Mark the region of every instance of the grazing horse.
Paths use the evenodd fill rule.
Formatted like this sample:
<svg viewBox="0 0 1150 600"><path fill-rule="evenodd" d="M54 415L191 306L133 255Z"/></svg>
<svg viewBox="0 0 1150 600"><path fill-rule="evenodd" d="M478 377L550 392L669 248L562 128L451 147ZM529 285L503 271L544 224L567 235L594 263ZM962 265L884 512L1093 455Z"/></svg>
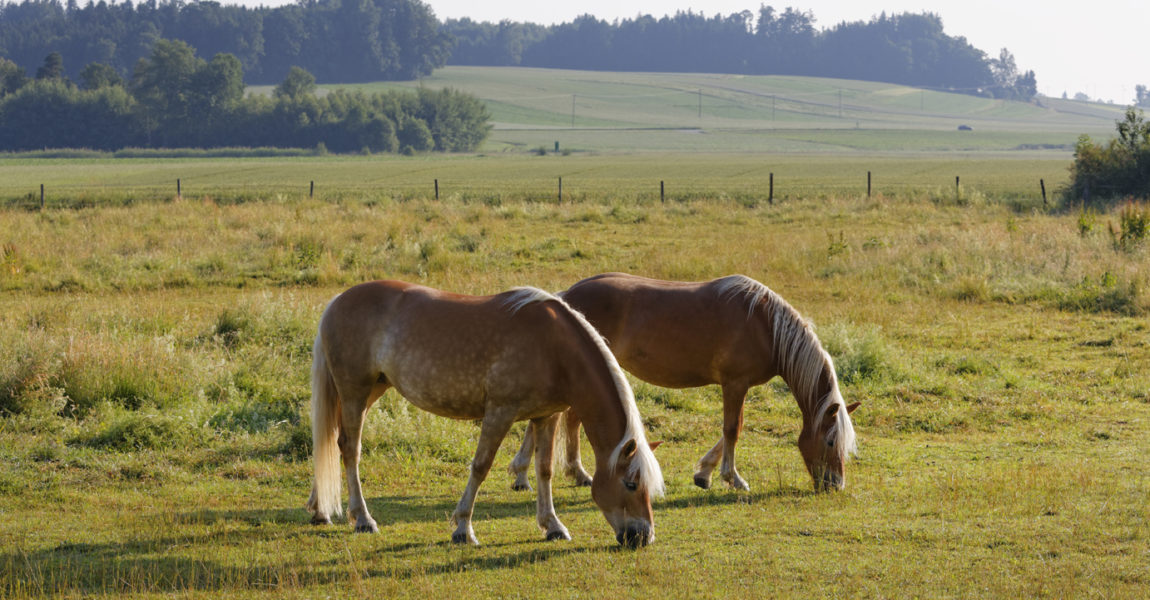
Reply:
<svg viewBox="0 0 1150 600"><path fill-rule="evenodd" d="M312 492L307 507L315 524L326 524L341 512L339 456L346 468L350 499L348 510L358 532L378 532L363 497L358 470L362 424L366 411L391 386L415 406L440 416L481 421L478 445L465 490L451 518L456 526L452 542L478 544L471 523L475 497L509 428L516 420L531 419L538 482L537 523L548 539L571 539L553 508L550 482L558 412L573 407L585 416L584 426L597 460L591 495L624 546L638 547L654 540L650 495L664 492L660 468L646 439L630 385L600 335L575 311L557 297L533 288L520 288L489 297L463 296L398 281L377 281L354 286L332 300L322 315L314 345L312 376L312 407L315 472Z"/></svg>
<svg viewBox="0 0 1150 600"><path fill-rule="evenodd" d="M859 404L844 405L831 358L823 348L811 327L785 300L759 282L738 274L706 282L669 282L619 273L608 273L581 280L559 296L588 319L607 340L619 363L638 379L666 388L691 388L716 383L722 387L724 412L722 439L699 460L693 483L705 489L710 487L712 470L721 462L720 477L735 489L750 489L735 467L735 447L743 425L743 406L747 390L779 375L788 384L801 410L804 423L797 444L817 489L840 489L845 485L844 465L856 449L855 434L849 415ZM567 413L566 471L582 486L590 481L579 460L579 419L589 416L577 408ZM531 435L527 436L508 470L516 477L514 489L530 489L525 471L530 462Z"/></svg>

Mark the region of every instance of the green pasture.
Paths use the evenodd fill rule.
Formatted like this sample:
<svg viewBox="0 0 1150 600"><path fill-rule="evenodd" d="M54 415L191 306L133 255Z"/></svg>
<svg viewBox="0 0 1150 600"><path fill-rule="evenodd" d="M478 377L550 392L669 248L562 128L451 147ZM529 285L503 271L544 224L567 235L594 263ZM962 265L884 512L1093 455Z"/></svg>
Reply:
<svg viewBox="0 0 1150 600"><path fill-rule="evenodd" d="M0 548L0 597L400 597L717 598L744 597L1133 598L1150 594L1150 482L1144 460L1150 449L1150 270L1146 244L1117 247L1110 234L1122 215L1043 209L1036 181L1055 187L1065 180L1067 159L1039 153L929 155L581 154L202 160L3 160L0 169ZM505 471L523 426L508 438L475 506L479 548L453 546L447 519L462 491L478 428L420 412L391 392L371 411L364 437L363 490L381 533L357 536L345 522L314 528L303 508L310 488L308 386L311 340L323 305L343 288L372 278L399 278L466 293L492 293L526 283L555 291L593 273L616 270L689 281L742 272L768 284L810 319L836 362L845 398L863 403L854 416L860 447L841 493L815 494L794 444L801 424L796 403L778 380L751 391L738 456L750 493L692 486L694 463L721 435L718 389L665 390L631 380L669 487L655 506L656 542L638 551L621 550L586 490L556 479L556 509L575 539L546 543L534 524L534 495L511 491ZM39 182L47 182L48 210L36 208ZM866 171L873 172L873 196L865 197ZM773 171L775 203L764 194Z"/></svg>
<svg viewBox="0 0 1150 600"><path fill-rule="evenodd" d="M176 198L177 182L184 197L231 203L253 201L297 201L313 193L316 199L397 198L434 199L437 180L441 199L492 203L517 200L558 201L560 177L565 200L686 200L696 198L730 198L752 203L768 201L773 176L775 198L866 197L869 171L872 196L948 196L956 200L980 194L1013 199L1025 205L1042 204L1040 181L1046 184L1049 204L1054 202L1055 191L1068 180L1068 159L1041 152L944 152L911 156L896 153L826 154L670 153L610 154L588 153L535 155L526 153L467 156L380 156L211 159L0 159L0 203L7 206L40 207L40 186L44 184L44 203L51 207L167 201Z"/></svg>
<svg viewBox="0 0 1150 600"><path fill-rule="evenodd" d="M656 151L669 152L901 152L1053 150L1067 156L1081 133L1104 138L1112 135L1114 122L1121 118L1122 107L1044 98L1035 103L1010 102L941 91L870 82L801 77L666 73L623 73L503 67L447 67L420 81L337 86L369 91L422 86L432 88L451 87L475 94L487 104L495 127L483 149L488 152L516 152L541 147L596 152ZM960 125L969 126L971 131L957 131ZM254 88L266 94L270 87Z"/></svg>

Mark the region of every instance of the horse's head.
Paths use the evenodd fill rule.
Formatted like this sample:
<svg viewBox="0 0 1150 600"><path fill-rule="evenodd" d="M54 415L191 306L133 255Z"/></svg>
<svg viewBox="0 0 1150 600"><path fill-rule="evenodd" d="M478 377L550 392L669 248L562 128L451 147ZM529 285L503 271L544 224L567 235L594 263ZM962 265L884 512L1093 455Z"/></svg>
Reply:
<svg viewBox="0 0 1150 600"><path fill-rule="evenodd" d="M856 402L846 407L834 393L828 400L828 405L823 409L821 417L811 420L804 419L804 426L799 437L798 446L817 491L840 490L845 486L845 463L854 449L854 435L849 416L860 404Z"/></svg>
<svg viewBox="0 0 1150 600"><path fill-rule="evenodd" d="M637 463L655 460L649 451L643 454L635 440L630 438L618 450L618 458L606 468L597 468L592 481L592 497L615 532L618 544L631 548L637 548L651 543L655 537L651 501L652 492L660 494L661 490L649 490L653 478L643 476L650 465ZM650 444L651 450L659 444ZM654 469L659 469L656 462Z"/></svg>

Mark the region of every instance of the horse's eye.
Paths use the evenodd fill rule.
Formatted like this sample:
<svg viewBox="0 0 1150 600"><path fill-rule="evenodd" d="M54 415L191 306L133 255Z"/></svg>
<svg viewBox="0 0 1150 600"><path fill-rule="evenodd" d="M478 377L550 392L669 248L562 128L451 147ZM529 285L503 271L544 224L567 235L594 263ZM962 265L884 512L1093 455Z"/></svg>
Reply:
<svg viewBox="0 0 1150 600"><path fill-rule="evenodd" d="M835 439L832 435L826 439L826 444L829 448L833 448L835 443Z"/></svg>
<svg viewBox="0 0 1150 600"><path fill-rule="evenodd" d="M633 481L623 480L623 484L625 488L629 491L633 492L637 490L638 484Z"/></svg>

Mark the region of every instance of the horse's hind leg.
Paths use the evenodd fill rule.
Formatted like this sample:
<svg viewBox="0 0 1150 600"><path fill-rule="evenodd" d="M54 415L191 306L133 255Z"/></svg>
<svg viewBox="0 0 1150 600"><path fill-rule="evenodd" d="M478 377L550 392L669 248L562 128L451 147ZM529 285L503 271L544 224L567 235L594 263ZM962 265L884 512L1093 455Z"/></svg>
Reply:
<svg viewBox="0 0 1150 600"><path fill-rule="evenodd" d="M514 410L499 410L489 409L483 419L476 453L471 465L471 473L463 494L451 518L457 526L451 540L456 543L467 543L479 545L471 524L475 499L479 487L487 476L499 447L515 419Z"/></svg>
<svg viewBox="0 0 1150 600"><path fill-rule="evenodd" d="M548 417L534 420L535 454L537 485L537 523L545 532L546 540L567 540L571 539L568 531L558 518L555 512L553 503L551 481L553 473L553 465L556 430L560 417L559 413Z"/></svg>
<svg viewBox="0 0 1150 600"><path fill-rule="evenodd" d="M592 477L586 472L581 463L580 452L580 430L581 420L575 411L569 409L561 426L566 427L565 436L566 445L565 450L565 473L572 478L578 486L592 486Z"/></svg>
<svg viewBox="0 0 1150 600"><path fill-rule="evenodd" d="M530 465L534 449L535 429L533 423L529 423L525 432L521 447L510 463L508 469L509 473L514 476L514 480L511 486L513 490L520 491L529 491L532 489L527 476L527 469Z"/></svg>
<svg viewBox="0 0 1150 600"><path fill-rule="evenodd" d="M370 515L363 496L358 468L361 455L361 437L363 420L368 408L383 390L373 390L371 386L352 385L340 387L340 397L346 400L342 403L341 430L339 437L339 445L345 466L349 495L349 520L355 518L355 532L378 532L376 521Z"/></svg>

